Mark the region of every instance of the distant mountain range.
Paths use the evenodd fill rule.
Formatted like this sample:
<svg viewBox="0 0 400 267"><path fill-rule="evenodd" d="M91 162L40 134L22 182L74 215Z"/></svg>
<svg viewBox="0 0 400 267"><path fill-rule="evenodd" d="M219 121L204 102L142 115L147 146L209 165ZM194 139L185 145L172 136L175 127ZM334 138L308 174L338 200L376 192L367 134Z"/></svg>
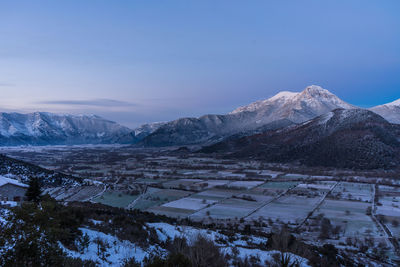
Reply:
<svg viewBox="0 0 400 267"><path fill-rule="evenodd" d="M31 114L9 113L0 113L0 144L4 146L23 145L62 145L85 144L105 144L125 142L130 144L136 140L128 135L133 131L128 128L94 115L89 116L83 115L63 115L41 112L29 113Z"/></svg>
<svg viewBox="0 0 400 267"><path fill-rule="evenodd" d="M149 123L132 130L119 124L94 115L89 116L59 115L50 113L38 112L28 114L10 113L0 113L0 145L4 146L23 145L63 145L86 144L134 144L138 146L151 147L197 145L211 145L222 141L228 138L233 139L279 129L307 121L336 109L345 109L350 110L359 108L342 100L327 90L317 86L313 85L307 87L301 92L281 92L268 99L252 103L246 106L240 107L225 115L205 115L198 118L182 118L169 122ZM400 123L400 100L391 103L374 107L370 109L392 123Z"/></svg>
<svg viewBox="0 0 400 267"><path fill-rule="evenodd" d="M252 103L246 106L240 107L228 114L224 115L207 115L197 118L183 118L160 125L147 136L141 138L137 145L148 146L175 146L199 144L213 144L233 135L238 136L243 136L258 133L267 130L273 130L290 125L304 122L331 111L338 108L345 109L360 109L342 100L327 90L318 86L312 85L297 93L293 92L281 92L274 96L268 99ZM393 123L400 123L400 101L393 103L375 107L371 109Z"/></svg>

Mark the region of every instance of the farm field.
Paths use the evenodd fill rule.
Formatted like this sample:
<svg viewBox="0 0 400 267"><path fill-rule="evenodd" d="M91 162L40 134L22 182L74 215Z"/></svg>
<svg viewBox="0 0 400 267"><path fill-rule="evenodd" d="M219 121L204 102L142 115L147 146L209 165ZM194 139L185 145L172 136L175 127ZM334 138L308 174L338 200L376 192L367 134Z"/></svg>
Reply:
<svg viewBox="0 0 400 267"><path fill-rule="evenodd" d="M81 186L45 188L45 191L59 201L87 201L132 210L139 210L174 218L214 225L236 225L241 229L246 226L267 233L273 229L279 229L285 225L294 231L300 238L312 243L329 243L339 247L361 245L372 241L384 248L388 257L397 256L390 242L396 242L400 236L400 182L394 179L377 178L376 174L371 178L345 170L337 176L334 172L313 173L305 174L304 170L297 175L295 169L254 161L241 161L204 157L200 155L181 156L168 151L164 152L126 147L114 148L105 147L77 148L64 148L57 149L57 156L52 156L54 152L41 148L34 159L46 167L84 178L85 184ZM321 240L321 230L323 221L331 226L331 232ZM24 155L31 157L33 152L28 149L13 152L17 158L24 159ZM384 181L385 185L375 186Z"/></svg>
<svg viewBox="0 0 400 267"><path fill-rule="evenodd" d="M204 209L197 212L190 216L191 219L196 220L201 220L207 217L214 218L218 220L221 219L238 219L246 216L250 213L255 209L261 205L261 203L254 201L249 201L241 199L229 198L230 199L225 199L221 201L216 204Z"/></svg>
<svg viewBox="0 0 400 267"><path fill-rule="evenodd" d="M120 192L111 191L107 191L95 198L91 201L95 202L115 207L124 208L125 208L139 196L135 195L130 195L124 194Z"/></svg>
<svg viewBox="0 0 400 267"><path fill-rule="evenodd" d="M343 230L343 235L346 237L355 237L377 235L381 235L373 221L370 216L366 215L367 209L372 204L356 201L340 200L336 200L326 199L319 209L316 212L316 214L323 214L327 218L335 225L340 225Z"/></svg>
<svg viewBox="0 0 400 267"><path fill-rule="evenodd" d="M197 198L186 197L181 199L163 204L162 207L180 208L185 209L196 211L204 208L218 201L214 200L209 200Z"/></svg>
<svg viewBox="0 0 400 267"><path fill-rule="evenodd" d="M135 202L135 204L130 206L130 209L135 209L146 210L155 206L158 206L168 202L176 200L187 196L193 193L192 192L172 189L160 189L154 188L156 189L151 189L149 193L147 193Z"/></svg>
<svg viewBox="0 0 400 267"><path fill-rule="evenodd" d="M383 186L379 186L378 189L379 194L378 198L378 202L376 208L376 213L378 218L388 229L393 236L400 236L400 187Z"/></svg>
<svg viewBox="0 0 400 267"><path fill-rule="evenodd" d="M373 186L370 184L352 183L346 182L342 182L333 190L332 195L336 196L341 199L355 200L360 201L368 202L372 202L372 198Z"/></svg>
<svg viewBox="0 0 400 267"><path fill-rule="evenodd" d="M274 221L280 221L285 223L294 224L298 224L307 217L308 213L312 211L314 207L318 204L322 197L310 197L294 195L286 195L271 202L247 218L249 220L257 220L261 218L262 220L266 220L270 219Z"/></svg>

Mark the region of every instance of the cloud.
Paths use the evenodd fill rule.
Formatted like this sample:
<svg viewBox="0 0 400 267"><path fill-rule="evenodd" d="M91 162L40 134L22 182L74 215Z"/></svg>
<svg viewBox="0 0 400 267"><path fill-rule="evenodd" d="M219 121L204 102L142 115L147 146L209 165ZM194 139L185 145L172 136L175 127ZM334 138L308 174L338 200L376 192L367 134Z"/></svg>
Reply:
<svg viewBox="0 0 400 267"><path fill-rule="evenodd" d="M15 84L3 82L0 82L0 87L8 87L15 86Z"/></svg>
<svg viewBox="0 0 400 267"><path fill-rule="evenodd" d="M103 107L130 107L137 106L137 104L129 102L110 99L94 99L92 100L56 100L44 101L36 102L36 104L53 105L78 106L82 106Z"/></svg>

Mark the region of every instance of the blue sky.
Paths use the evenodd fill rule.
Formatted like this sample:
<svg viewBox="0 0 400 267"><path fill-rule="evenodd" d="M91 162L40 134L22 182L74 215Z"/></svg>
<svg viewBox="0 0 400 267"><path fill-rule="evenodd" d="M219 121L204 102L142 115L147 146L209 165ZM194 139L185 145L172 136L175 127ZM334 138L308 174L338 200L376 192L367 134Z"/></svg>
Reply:
<svg viewBox="0 0 400 267"><path fill-rule="evenodd" d="M50 1L12 1L2 0L0 6L0 108L4 111L46 111L68 113L94 113L132 127L145 122L170 120L186 116L197 116L208 113L226 113L238 106L269 97L282 90L300 91L311 83L320 85L352 104L366 107L392 101L400 97L400 1L345 0L309 1L120 1Z"/></svg>

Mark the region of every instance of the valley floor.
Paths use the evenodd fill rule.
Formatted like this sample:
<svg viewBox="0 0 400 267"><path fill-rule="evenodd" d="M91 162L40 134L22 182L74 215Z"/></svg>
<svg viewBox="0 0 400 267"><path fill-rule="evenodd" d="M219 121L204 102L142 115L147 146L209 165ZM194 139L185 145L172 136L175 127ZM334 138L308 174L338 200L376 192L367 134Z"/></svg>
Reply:
<svg viewBox="0 0 400 267"><path fill-rule="evenodd" d="M57 200L67 203L76 201L97 203L129 210L139 210L169 217L182 221L191 221L205 225L213 224L222 227L237 225L243 230L247 227L266 233L273 232L285 225L301 240L308 244L319 246L330 244L347 253L357 254L361 263L370 260L371 264L376 260L393 264L399 259L400 211L400 182L395 173L366 172L362 173L346 170L323 169L271 164L254 161L240 161L223 159L195 154L180 153L172 150L164 150L138 149L127 146L114 146L64 147L51 147L2 148L1 153L37 164L50 169L85 178L83 185L66 187L48 187L45 191ZM163 223L149 225L156 228L160 239L170 236L192 233L194 228L184 228ZM239 255L257 255L256 249L229 242L226 248L239 247ZM215 240L217 234L206 230L195 230L201 231ZM135 256L138 260L146 255L146 251L139 250ZM109 261L117 262L124 249ZM264 251L259 256L266 259L272 256ZM107 236L111 243L120 242ZM307 266L306 260L301 260L303 266ZM82 229L93 236L89 229ZM90 257L91 253L86 253L84 257Z"/></svg>

